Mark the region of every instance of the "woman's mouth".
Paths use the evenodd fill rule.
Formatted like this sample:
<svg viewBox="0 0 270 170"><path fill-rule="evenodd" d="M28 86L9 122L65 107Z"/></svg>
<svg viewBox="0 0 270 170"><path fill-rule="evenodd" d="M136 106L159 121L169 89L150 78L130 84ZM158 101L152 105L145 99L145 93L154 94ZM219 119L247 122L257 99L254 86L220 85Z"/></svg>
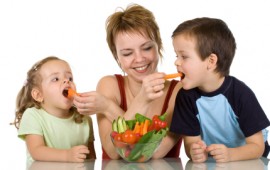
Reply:
<svg viewBox="0 0 270 170"><path fill-rule="evenodd" d="M133 68L137 71L143 71L147 69L149 65L144 65L146 66L138 67Z"/></svg>

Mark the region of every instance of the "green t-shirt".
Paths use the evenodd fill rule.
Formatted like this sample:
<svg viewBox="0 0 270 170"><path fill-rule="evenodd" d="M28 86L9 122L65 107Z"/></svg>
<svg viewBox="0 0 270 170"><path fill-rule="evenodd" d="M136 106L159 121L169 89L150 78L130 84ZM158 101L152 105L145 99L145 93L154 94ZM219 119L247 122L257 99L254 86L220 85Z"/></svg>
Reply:
<svg viewBox="0 0 270 170"><path fill-rule="evenodd" d="M92 124L91 117L85 116L82 123L76 123L73 117L74 115L69 118L65 119L59 118L49 114L43 109L37 109L33 107L27 109L24 113L20 123L20 126L18 132L18 137L24 140L27 134L34 134L43 136L46 146L53 148L62 149L69 149L74 146L81 145L87 145L90 139L92 142L94 139L93 128ZM32 159L29 153L27 158ZM92 132L89 137L90 130Z"/></svg>

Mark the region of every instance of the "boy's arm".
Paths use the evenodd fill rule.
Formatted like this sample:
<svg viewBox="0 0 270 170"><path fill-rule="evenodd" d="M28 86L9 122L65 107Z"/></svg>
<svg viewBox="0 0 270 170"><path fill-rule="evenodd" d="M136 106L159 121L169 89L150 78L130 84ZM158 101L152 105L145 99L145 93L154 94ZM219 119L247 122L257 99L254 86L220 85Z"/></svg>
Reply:
<svg viewBox="0 0 270 170"><path fill-rule="evenodd" d="M184 136L185 151L187 156L194 162L196 163L200 163L205 162L208 158L208 153L206 151L207 146L206 145L204 141L202 140L200 136Z"/></svg>
<svg viewBox="0 0 270 170"><path fill-rule="evenodd" d="M246 144L242 146L235 148L226 148L228 149L227 154L229 155L225 155L225 160L221 162L236 161L243 160L256 159L261 157L264 151L265 146L263 138L263 135L261 131L260 131L255 134L251 136L246 138ZM213 144L208 147L207 150L212 156L211 152L215 153L218 149L218 144Z"/></svg>
<svg viewBox="0 0 270 170"><path fill-rule="evenodd" d="M46 146L43 137L40 135L35 135L29 134L28 136L27 134L25 139L28 150L30 154L34 160L43 161L50 161L69 162L82 162L86 159L86 155L89 154L89 150L88 150L87 146L81 145L72 147L71 149L59 149L51 148Z"/></svg>

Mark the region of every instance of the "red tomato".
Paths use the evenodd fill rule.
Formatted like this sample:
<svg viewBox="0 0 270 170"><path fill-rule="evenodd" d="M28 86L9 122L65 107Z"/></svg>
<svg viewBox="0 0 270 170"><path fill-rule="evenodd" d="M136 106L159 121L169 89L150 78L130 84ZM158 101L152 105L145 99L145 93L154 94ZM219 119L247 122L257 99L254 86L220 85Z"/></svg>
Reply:
<svg viewBox="0 0 270 170"><path fill-rule="evenodd" d="M119 132L113 131L112 131L111 135L113 139L118 133Z"/></svg>
<svg viewBox="0 0 270 170"><path fill-rule="evenodd" d="M114 136L114 143L116 147L120 148L124 148L125 146L124 142L123 144L122 141L123 143L122 139L122 135L118 133Z"/></svg>
<svg viewBox="0 0 270 170"><path fill-rule="evenodd" d="M120 137L122 137L122 141L129 144L133 144L136 143L137 139L136 134L131 130L126 130L123 134L122 132L122 136Z"/></svg>

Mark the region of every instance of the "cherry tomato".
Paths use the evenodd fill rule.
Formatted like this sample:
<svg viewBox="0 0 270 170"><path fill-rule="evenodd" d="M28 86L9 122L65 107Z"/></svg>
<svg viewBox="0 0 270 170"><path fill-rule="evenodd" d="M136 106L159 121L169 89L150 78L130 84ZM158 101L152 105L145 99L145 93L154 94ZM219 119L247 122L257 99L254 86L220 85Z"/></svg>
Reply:
<svg viewBox="0 0 270 170"><path fill-rule="evenodd" d="M118 133L114 136L114 145L119 148L124 148L125 146L125 145L122 140L122 135Z"/></svg>
<svg viewBox="0 0 270 170"><path fill-rule="evenodd" d="M136 143L137 139L136 134L131 130L126 130L123 134L122 132L121 138L122 136L122 141L129 144L133 144Z"/></svg>

